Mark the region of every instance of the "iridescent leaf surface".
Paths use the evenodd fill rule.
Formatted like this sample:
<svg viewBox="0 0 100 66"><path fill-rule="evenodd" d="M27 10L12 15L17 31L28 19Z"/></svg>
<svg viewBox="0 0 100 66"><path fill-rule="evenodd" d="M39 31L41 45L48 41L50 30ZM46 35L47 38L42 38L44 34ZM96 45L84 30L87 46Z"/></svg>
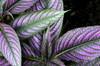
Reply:
<svg viewBox="0 0 100 66"><path fill-rule="evenodd" d="M21 66L21 49L19 40L16 33L15 32L11 27L5 24L0 24L0 50L3 55L9 62L11 64L14 66Z"/></svg>
<svg viewBox="0 0 100 66"><path fill-rule="evenodd" d="M76 64L72 64L71 66L81 66L79 65L84 66L100 66L100 57L97 58L91 61L85 62L80 62Z"/></svg>
<svg viewBox="0 0 100 66"><path fill-rule="evenodd" d="M13 14L19 13L24 11L29 8L37 2L39 0L8 0L8 6L7 11L11 12Z"/></svg>
<svg viewBox="0 0 100 66"><path fill-rule="evenodd" d="M42 46L41 47L41 51L49 61L50 58L52 53L52 45L51 40L50 29L49 26L46 32L47 33L44 33Z"/></svg>
<svg viewBox="0 0 100 66"><path fill-rule="evenodd" d="M32 13L21 16L20 16L15 20L12 22L11 27L12 25L13 29L14 27L17 32L19 37L22 38L28 38L32 36L32 35L36 35L37 33L42 31L48 27L48 24L52 25L54 23L58 20L59 20L59 19L65 12L65 11L51 10L39 10L41 11L32 12Z"/></svg>
<svg viewBox="0 0 100 66"><path fill-rule="evenodd" d="M76 62L81 61L86 61L95 59L95 58L100 56L100 26L89 26L91 27L86 27L74 29L70 31L69 31L60 38L57 42L55 46L55 53L58 53L54 56L56 57L63 58L61 59L76 61Z"/></svg>

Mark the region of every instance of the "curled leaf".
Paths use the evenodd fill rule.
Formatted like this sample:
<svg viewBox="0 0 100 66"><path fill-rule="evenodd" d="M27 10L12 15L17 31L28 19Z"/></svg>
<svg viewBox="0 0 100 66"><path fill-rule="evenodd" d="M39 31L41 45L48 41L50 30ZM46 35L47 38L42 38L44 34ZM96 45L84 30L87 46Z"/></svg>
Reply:
<svg viewBox="0 0 100 66"><path fill-rule="evenodd" d="M19 40L16 33L15 32L11 27L5 24L0 24L0 50L3 55L11 65L16 66L21 66L21 49Z"/></svg>
<svg viewBox="0 0 100 66"><path fill-rule="evenodd" d="M100 26L89 26L91 27L86 27L74 29L70 31L69 31L60 38L57 42L55 46L55 53L56 53L55 57L58 57L62 59L76 61L76 62L81 61L86 61L95 59L95 58L100 56Z"/></svg>

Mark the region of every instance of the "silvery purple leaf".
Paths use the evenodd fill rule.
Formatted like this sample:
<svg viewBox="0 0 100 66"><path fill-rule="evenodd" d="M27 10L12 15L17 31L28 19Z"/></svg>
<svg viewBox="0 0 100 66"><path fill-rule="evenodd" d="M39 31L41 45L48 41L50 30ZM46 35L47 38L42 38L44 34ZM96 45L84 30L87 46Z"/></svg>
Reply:
<svg viewBox="0 0 100 66"><path fill-rule="evenodd" d="M59 20L59 19L65 12L65 11L51 10L39 10L41 11L32 12L32 13L20 16L12 22L11 26L15 29L18 34L19 37L22 38L28 38L32 36L32 35L36 35L37 33L42 31L48 27L48 24L52 25L54 23L58 20Z"/></svg>
<svg viewBox="0 0 100 66"><path fill-rule="evenodd" d="M0 54L0 66L11 66L9 62L5 59L1 53Z"/></svg>
<svg viewBox="0 0 100 66"><path fill-rule="evenodd" d="M25 11L27 9L28 9L38 1L39 0L8 0L8 8L6 10L13 14L19 13Z"/></svg>
<svg viewBox="0 0 100 66"><path fill-rule="evenodd" d="M29 40L30 43L29 43L34 50L38 53L40 54L41 50L40 51L41 47L40 49L42 42L42 37L43 39L42 35L42 32L39 33L31 37Z"/></svg>
<svg viewBox="0 0 100 66"><path fill-rule="evenodd" d="M23 66L27 66L36 65L41 65L42 63L41 59L40 58L40 54L39 54L35 51L33 51L35 50L24 43L22 43L22 48L23 56L25 59L23 62Z"/></svg>
<svg viewBox="0 0 100 66"><path fill-rule="evenodd" d="M38 58L39 59L38 55L40 55L30 47L24 43L22 43L22 48L23 56L27 58L28 57Z"/></svg>
<svg viewBox="0 0 100 66"><path fill-rule="evenodd" d="M65 65L61 60L57 58L53 58L51 61L51 63L55 64L55 66L65 66ZM53 65L52 64L52 66L53 66Z"/></svg>
<svg viewBox="0 0 100 66"><path fill-rule="evenodd" d="M72 64L71 66L81 66L79 65L84 66L100 66L100 57L97 58L91 61L84 62L80 62L76 64Z"/></svg>
<svg viewBox="0 0 100 66"><path fill-rule="evenodd" d="M57 57L62 59L75 61L77 62L82 61L86 61L95 59L95 58L100 56L100 26L91 26L89 27L77 28L70 31L69 31L65 34L56 42L55 49L55 53L58 53L55 55L55 59Z"/></svg>
<svg viewBox="0 0 100 66"><path fill-rule="evenodd" d="M62 0L39 0L38 2L29 9L26 11L30 12L44 9L52 9L59 10L63 11L63 4ZM63 21L63 17L61 17L57 22L52 25L50 29L51 30L51 34L52 38L51 36L52 43L54 43L59 35L60 33L60 32L62 25ZM30 43L30 45L35 46L37 50L38 49L40 48L37 46L40 46L42 42L41 43L42 38L38 39L38 38L43 36L40 34L41 35L37 34L37 35L39 36L35 36L35 35L31 38L29 39ZM37 38L38 40L39 41L36 40ZM35 37L36 37L36 38L35 39Z"/></svg>
<svg viewBox="0 0 100 66"><path fill-rule="evenodd" d="M41 63L37 61L34 61L27 60L23 61L23 66L33 66L31 65L37 66L41 66Z"/></svg>
<svg viewBox="0 0 100 66"><path fill-rule="evenodd" d="M52 45L51 40L50 29L49 26L46 32L47 33L44 33L42 46L41 47L41 51L44 55L46 58L47 59L49 60L51 56L52 52Z"/></svg>
<svg viewBox="0 0 100 66"><path fill-rule="evenodd" d="M21 66L21 49L19 40L16 33L15 32L11 27L5 24L0 24L0 50L3 55L7 60L7 62L8 60L10 64L14 66Z"/></svg>

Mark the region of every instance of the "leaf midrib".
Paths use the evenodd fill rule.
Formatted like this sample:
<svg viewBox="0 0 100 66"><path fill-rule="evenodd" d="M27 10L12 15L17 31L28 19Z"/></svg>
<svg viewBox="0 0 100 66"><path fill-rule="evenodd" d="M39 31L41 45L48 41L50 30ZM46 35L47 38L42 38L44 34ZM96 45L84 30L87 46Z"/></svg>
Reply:
<svg viewBox="0 0 100 66"><path fill-rule="evenodd" d="M89 44L90 43L100 40L100 37L99 39L86 42L87 43L83 43L74 47L71 48L59 53L58 54L53 57L56 58L61 55L67 52L77 48L78 47Z"/></svg>
<svg viewBox="0 0 100 66"><path fill-rule="evenodd" d="M7 42L12 54L14 59L15 59L15 57L13 51L12 52L11 46L9 42L5 33L1 25L0 24L0 28ZM6 55L2 55L10 62L11 65L11 62L4 56ZM16 59L15 61L17 65L18 66ZM2 54L3 54L3 53L2 52Z"/></svg>

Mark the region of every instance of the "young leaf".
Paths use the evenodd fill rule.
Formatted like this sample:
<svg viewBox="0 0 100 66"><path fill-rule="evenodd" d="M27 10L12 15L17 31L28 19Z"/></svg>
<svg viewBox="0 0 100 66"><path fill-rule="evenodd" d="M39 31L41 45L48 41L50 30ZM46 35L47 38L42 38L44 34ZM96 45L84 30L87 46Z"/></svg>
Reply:
<svg viewBox="0 0 100 66"><path fill-rule="evenodd" d="M28 9L38 1L39 0L8 0L8 7L9 8L5 9L13 14L19 13L25 11L27 9Z"/></svg>
<svg viewBox="0 0 100 66"><path fill-rule="evenodd" d="M5 24L0 24L0 50L4 57L8 60L11 65L16 66L21 66L21 49L19 40L16 33L15 32L11 27Z"/></svg>
<svg viewBox="0 0 100 66"><path fill-rule="evenodd" d="M43 43L41 47L41 51L44 55L46 58L46 59L50 60L50 59L52 52L52 45L51 40L50 29L49 26L47 30L45 34L44 32L43 40Z"/></svg>
<svg viewBox="0 0 100 66"><path fill-rule="evenodd" d="M9 62L5 59L1 53L0 54L0 66L11 66Z"/></svg>
<svg viewBox="0 0 100 66"><path fill-rule="evenodd" d="M79 61L86 61L95 59L95 58L100 56L100 26L93 26L89 27L79 28L69 31L65 34L56 42L55 49L55 53L58 53L55 55L55 59L57 57L67 60L70 60L78 62Z"/></svg>
<svg viewBox="0 0 100 66"><path fill-rule="evenodd" d="M100 66L100 57L97 58L91 61L83 62L76 63L71 65L72 66L81 66L79 65L84 66Z"/></svg>
<svg viewBox="0 0 100 66"><path fill-rule="evenodd" d="M24 15L19 17L15 20L14 20L11 25L14 29L15 27L15 29L18 34L20 38L28 38L32 36L32 35L36 35L37 33L42 31L47 28L49 23L51 24L49 25L51 25L58 20L59 20L59 18L66 12L64 11L50 10L41 10L39 11L33 12L29 14Z"/></svg>

